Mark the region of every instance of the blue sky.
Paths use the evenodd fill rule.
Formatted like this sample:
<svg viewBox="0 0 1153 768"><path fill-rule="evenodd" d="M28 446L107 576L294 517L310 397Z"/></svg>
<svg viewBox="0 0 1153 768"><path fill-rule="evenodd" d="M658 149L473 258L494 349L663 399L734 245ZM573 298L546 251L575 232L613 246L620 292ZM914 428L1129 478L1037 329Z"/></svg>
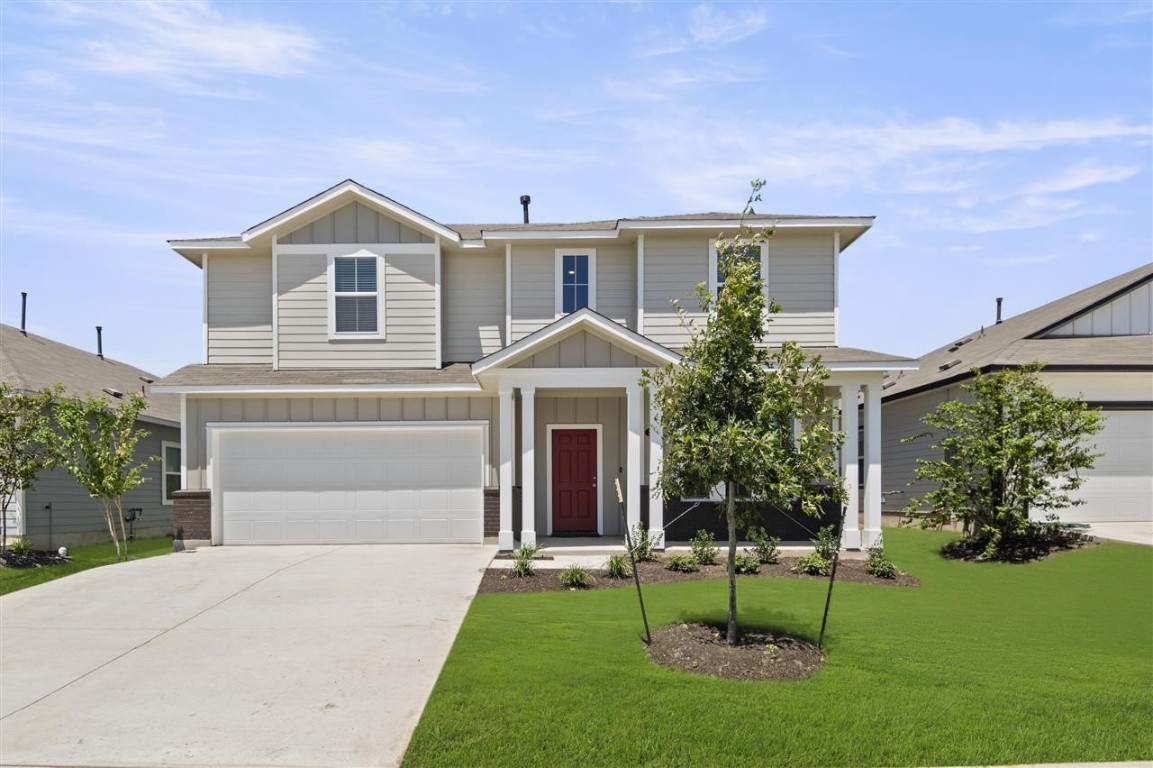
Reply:
<svg viewBox="0 0 1153 768"><path fill-rule="evenodd" d="M1012 315L1140 265L1153 258L1153 198L1150 172L1153 107L1153 3L380 3L1 3L0 10L0 319L18 325L21 290L30 292L29 330L84 348L94 347L94 325L104 325L106 354L162 374L201 358L200 271L166 248L168 238L235 234L349 176L443 223L516 221L521 193L533 195L533 221L563 221L740 209L752 178L768 180L759 212L878 216L874 229L846 252L841 265L841 344L917 356L993 319L997 295Z"/></svg>

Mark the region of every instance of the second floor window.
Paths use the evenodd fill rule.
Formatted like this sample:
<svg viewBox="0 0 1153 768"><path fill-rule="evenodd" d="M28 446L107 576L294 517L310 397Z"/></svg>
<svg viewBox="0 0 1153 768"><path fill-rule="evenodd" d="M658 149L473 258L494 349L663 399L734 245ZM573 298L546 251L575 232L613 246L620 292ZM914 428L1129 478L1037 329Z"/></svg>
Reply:
<svg viewBox="0 0 1153 768"><path fill-rule="evenodd" d="M556 311L557 317L572 313L584 308L596 309L596 249L556 249L556 263L557 272L556 293Z"/></svg>
<svg viewBox="0 0 1153 768"><path fill-rule="evenodd" d="M356 256L352 257L335 257L334 262L335 333L367 333L374 334L379 331L377 260L376 256Z"/></svg>
<svg viewBox="0 0 1153 768"><path fill-rule="evenodd" d="M761 267L762 258L761 253L761 246L758 244L747 244L734 248L732 252L735 259L743 261L749 261L754 262L757 266L757 273L759 277L763 277ZM719 295L724 286L725 278L722 267L723 263L722 255L718 253L716 268L716 295Z"/></svg>

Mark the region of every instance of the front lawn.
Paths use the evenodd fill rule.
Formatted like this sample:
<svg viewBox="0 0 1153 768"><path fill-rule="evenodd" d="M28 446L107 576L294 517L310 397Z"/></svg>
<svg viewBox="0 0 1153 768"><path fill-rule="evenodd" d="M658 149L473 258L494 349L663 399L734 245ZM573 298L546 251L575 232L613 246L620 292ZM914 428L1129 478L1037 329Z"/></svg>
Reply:
<svg viewBox="0 0 1153 768"><path fill-rule="evenodd" d="M903 766L1140 760L1153 758L1148 729L1153 709L1153 548L1109 542L1028 565L982 564L943 560L936 551L952 534L898 529L886 531L887 551L898 566L922 579L919 589L845 583L835 587L828 639L828 665L810 680L782 683L724 681L661 668L649 662L641 642L635 591L625 589L587 592L481 595L475 599L406 754L404 766L741 766ZM816 638L825 594L823 583L789 579L750 579L739 583L742 620ZM726 583L718 580L654 585L644 593L652 625L724 617Z"/></svg>
<svg viewBox="0 0 1153 768"><path fill-rule="evenodd" d="M19 568L0 567L0 595L6 594L60 578L92 568L117 562L114 545L110 542L75 547L69 549L70 561L62 564L37 567ZM173 552L173 541L171 537L162 537L135 540L128 543L129 559L138 559L167 554Z"/></svg>

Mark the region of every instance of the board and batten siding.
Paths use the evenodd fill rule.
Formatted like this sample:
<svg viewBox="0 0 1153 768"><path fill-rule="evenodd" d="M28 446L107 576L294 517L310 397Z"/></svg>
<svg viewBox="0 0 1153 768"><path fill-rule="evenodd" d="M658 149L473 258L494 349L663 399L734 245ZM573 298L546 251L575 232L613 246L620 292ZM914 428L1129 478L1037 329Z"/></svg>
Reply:
<svg viewBox="0 0 1153 768"><path fill-rule="evenodd" d="M286 244L325 244L348 243L368 244L427 243L433 242L429 236L357 202L353 202L315 220L280 238L280 242Z"/></svg>
<svg viewBox="0 0 1153 768"><path fill-rule="evenodd" d="M602 315L633 330L636 325L636 245L628 246L596 246L597 293L595 310Z"/></svg>
<svg viewBox="0 0 1153 768"><path fill-rule="evenodd" d="M567 337L531 356L512 365L513 368L607 368L611 367L634 368L655 367L612 343L586 331L580 331Z"/></svg>
<svg viewBox="0 0 1153 768"><path fill-rule="evenodd" d="M382 281L384 308L384 340L329 339L327 255L279 255L277 270L278 355L280 368L394 368L439 367L436 344L436 325L435 256L428 254L387 254Z"/></svg>
<svg viewBox="0 0 1153 768"><path fill-rule="evenodd" d="M187 401L186 444L187 480L189 488L206 488L206 424L219 422L260 424L270 422L337 422L466 421L485 421L488 425L487 470L486 485L498 485L499 448L498 421L496 414L496 399L487 397L397 397L203 398L188 396Z"/></svg>
<svg viewBox="0 0 1153 768"><path fill-rule="evenodd" d="M505 266L503 253L446 253L442 256L443 346L444 363L472 363L505 347Z"/></svg>
<svg viewBox="0 0 1153 768"><path fill-rule="evenodd" d="M512 249L512 262L511 343L518 340L553 322L556 318L555 287L555 249L551 246L528 246L514 245Z"/></svg>
<svg viewBox="0 0 1153 768"><path fill-rule="evenodd" d="M270 364L272 360L272 258L266 254L218 256L210 257L204 277L206 284L207 358L208 364Z"/></svg>
<svg viewBox="0 0 1153 768"><path fill-rule="evenodd" d="M676 301L689 317L700 324L705 318L693 293L697 284L708 280L709 237L660 237L650 234L646 237L644 253L644 334L653 341L671 348L679 348L688 342L688 333L681 325L680 318L671 302Z"/></svg>
<svg viewBox="0 0 1153 768"><path fill-rule="evenodd" d="M1103 305L1083 314L1045 334L1045 338L1146 335L1153 334L1153 282L1146 282Z"/></svg>
<svg viewBox="0 0 1153 768"><path fill-rule="evenodd" d="M836 266L832 234L799 235L778 233L769 240L767 295L782 308L767 327L766 340L773 347L787 341L794 341L805 346L832 346L836 344L836 298L835 294Z"/></svg>

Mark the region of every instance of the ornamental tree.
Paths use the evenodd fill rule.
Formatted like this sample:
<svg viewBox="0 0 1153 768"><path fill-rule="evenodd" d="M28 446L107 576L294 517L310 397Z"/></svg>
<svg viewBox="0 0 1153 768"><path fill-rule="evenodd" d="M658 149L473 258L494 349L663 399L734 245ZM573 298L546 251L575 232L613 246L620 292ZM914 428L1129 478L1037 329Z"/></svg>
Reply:
<svg viewBox="0 0 1153 768"><path fill-rule="evenodd" d="M106 524L115 547L118 560L127 558L127 539L124 523L122 504L122 495L144 483L144 469L158 457L149 457L141 461L136 460L135 453L138 442L150 433L136 427L137 418L146 405L145 398L135 394L116 407L101 397L65 397L56 405L56 420L60 434L58 460L93 498L100 499ZM121 541L124 545L122 557Z"/></svg>
<svg viewBox="0 0 1153 768"><path fill-rule="evenodd" d="M0 520L0 551L7 548L8 512L18 492L33 488L39 474L52 468L55 462L53 449L56 437L51 428L52 406L62 390L59 386L34 392L18 389L6 382L0 382Z"/></svg>
<svg viewBox="0 0 1153 768"><path fill-rule="evenodd" d="M932 448L944 452L940 460L919 459L915 480L930 480L936 487L921 497L912 499L905 511L906 518L918 516L925 527L960 521L972 535L984 541L984 559L1002 559L1037 525L1030 521L1030 512L1048 513L1084 503L1069 494L1084 484L1078 470L1091 468L1099 456L1086 441L1102 429L1099 411L1089 408L1081 399L1056 396L1040 379L1041 364L1035 364L988 374L973 369L973 378L961 386L967 396L942 403L921 420L934 430L906 438L902 442L933 438ZM926 514L917 511L925 504L931 511Z"/></svg>
<svg viewBox="0 0 1153 768"><path fill-rule="evenodd" d="M735 238L717 240L718 266L723 287L714 297L703 282L696 287L696 296L708 320L702 327L691 323L681 310L681 323L690 335L681 363L645 373L641 383L649 388L660 412L656 419L663 436L664 456L659 469L658 486L665 496L693 496L721 486L728 534L727 564L729 584L727 642L733 646L738 640L736 572L737 526L748 523L754 511L765 506L788 508L798 499L805 514L819 516L823 499L844 501L845 489L836 479L835 453L845 436L833 428L834 410L824 390L829 371L815 358L809 357L798 344L789 341L775 351L763 345L766 324L780 308L766 300L758 259L748 258L773 232L749 228L743 224ZM757 181L743 214L752 215L763 182Z"/></svg>

